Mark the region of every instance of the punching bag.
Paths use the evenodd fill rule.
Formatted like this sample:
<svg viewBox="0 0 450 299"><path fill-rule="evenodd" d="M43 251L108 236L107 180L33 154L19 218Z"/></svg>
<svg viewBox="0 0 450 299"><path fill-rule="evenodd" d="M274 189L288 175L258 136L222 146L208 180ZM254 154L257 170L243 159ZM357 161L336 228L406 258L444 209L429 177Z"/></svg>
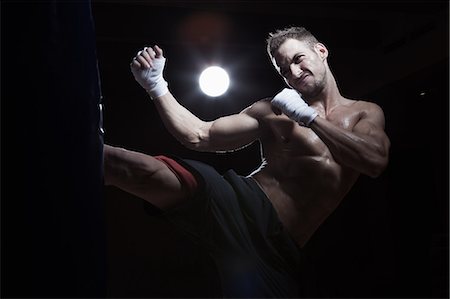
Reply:
<svg viewBox="0 0 450 299"><path fill-rule="evenodd" d="M2 34L1 161L1 236L2 240L1 259L2 297L106 297L106 270L105 211L102 193L103 180L102 167L101 97L96 55L95 38L90 1L41 1L36 3L27 1L1 3Z"/></svg>

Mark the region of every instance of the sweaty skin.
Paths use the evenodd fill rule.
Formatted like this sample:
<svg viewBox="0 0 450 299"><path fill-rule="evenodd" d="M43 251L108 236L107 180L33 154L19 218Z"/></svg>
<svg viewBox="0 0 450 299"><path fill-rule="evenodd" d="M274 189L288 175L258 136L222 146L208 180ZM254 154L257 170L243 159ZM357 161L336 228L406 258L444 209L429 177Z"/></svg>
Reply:
<svg viewBox="0 0 450 299"><path fill-rule="evenodd" d="M274 109L268 100L258 102L245 112L259 120L261 131L262 154L267 161L267 165L252 175L268 196L284 225L300 246L304 245L318 227L338 205L356 181L361 172L376 177L387 164L389 141L384 132L384 116L382 110L376 105L370 102L349 100L341 96L327 62L328 51L323 44L317 43L312 47L305 43L294 39L287 39L278 49L274 55L275 63L287 84L299 91L308 103L319 115L308 128L299 125Z"/></svg>
<svg viewBox="0 0 450 299"><path fill-rule="evenodd" d="M327 61L328 51L323 44L310 45L294 39L287 39L278 49L274 56L276 67L289 85L301 93L303 99L319 114L308 127L301 126L271 105L271 97L258 101L238 114L221 117L213 121L203 121L179 104L170 91L153 100L161 118L169 132L184 145L192 150L213 152L235 150L260 140L263 161L262 166L250 175L261 187L272 203L286 229L302 248L324 219L335 209L351 188L361 173L373 177L378 176L387 166L390 143L384 131L384 113L375 103L346 99L340 93ZM174 174L150 156L125 152L106 145L105 149L105 170L108 182L139 196L162 208L170 208L187 199ZM143 55L138 55L130 65L133 71L151 68L153 60L164 56L162 50L156 46L147 49ZM110 164L106 159L114 159L118 161ZM137 184L135 175L143 182ZM164 184L166 189L157 188Z"/></svg>
<svg viewBox="0 0 450 299"><path fill-rule="evenodd" d="M262 154L267 163L251 175L257 181L272 203L283 224L300 246L303 246L317 228L337 206L358 178L359 173L353 169L342 166L336 162L326 144L309 128L302 127L284 115L275 115L268 99L256 103L246 112L259 120L262 133L260 138ZM327 116L318 114L338 127L351 131L360 118L364 108L371 104L342 99L342 104Z"/></svg>

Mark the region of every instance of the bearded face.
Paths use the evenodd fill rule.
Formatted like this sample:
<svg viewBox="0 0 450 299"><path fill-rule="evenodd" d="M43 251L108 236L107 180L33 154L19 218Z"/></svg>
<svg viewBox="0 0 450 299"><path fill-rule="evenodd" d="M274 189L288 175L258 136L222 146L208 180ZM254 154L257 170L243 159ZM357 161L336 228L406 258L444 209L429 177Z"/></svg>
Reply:
<svg viewBox="0 0 450 299"><path fill-rule="evenodd" d="M287 39L278 49L274 56L275 62L279 69L280 74L284 77L286 82L293 88L300 92L305 98L314 97L321 93L325 86L326 82L327 70L325 61L328 53L326 49L322 44L310 45L305 42L294 39Z"/></svg>

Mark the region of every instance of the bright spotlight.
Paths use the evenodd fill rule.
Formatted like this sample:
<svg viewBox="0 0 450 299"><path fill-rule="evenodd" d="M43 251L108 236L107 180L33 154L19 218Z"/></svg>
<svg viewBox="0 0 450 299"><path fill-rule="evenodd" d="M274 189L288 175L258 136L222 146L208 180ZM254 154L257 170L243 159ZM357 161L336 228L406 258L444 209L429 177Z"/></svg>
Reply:
<svg viewBox="0 0 450 299"><path fill-rule="evenodd" d="M202 91L207 95L211 97L216 97L221 95L225 93L229 86L229 77L226 71L220 67L216 66L211 66L204 70L201 74L199 78L199 84Z"/></svg>

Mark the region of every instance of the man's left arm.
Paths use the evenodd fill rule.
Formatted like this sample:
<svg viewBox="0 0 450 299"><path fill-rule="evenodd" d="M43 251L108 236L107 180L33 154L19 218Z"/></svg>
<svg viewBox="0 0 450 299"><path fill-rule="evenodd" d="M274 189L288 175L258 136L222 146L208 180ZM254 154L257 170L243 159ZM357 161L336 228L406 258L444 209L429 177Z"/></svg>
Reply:
<svg viewBox="0 0 450 299"><path fill-rule="evenodd" d="M384 130L384 114L381 108L377 104L368 103L367 109L363 111L361 118L351 131L342 128L321 117L317 117L310 123L310 127L321 139L328 147L336 161L340 164L354 169L362 173L371 177L378 177L387 166L388 161L390 142Z"/></svg>

